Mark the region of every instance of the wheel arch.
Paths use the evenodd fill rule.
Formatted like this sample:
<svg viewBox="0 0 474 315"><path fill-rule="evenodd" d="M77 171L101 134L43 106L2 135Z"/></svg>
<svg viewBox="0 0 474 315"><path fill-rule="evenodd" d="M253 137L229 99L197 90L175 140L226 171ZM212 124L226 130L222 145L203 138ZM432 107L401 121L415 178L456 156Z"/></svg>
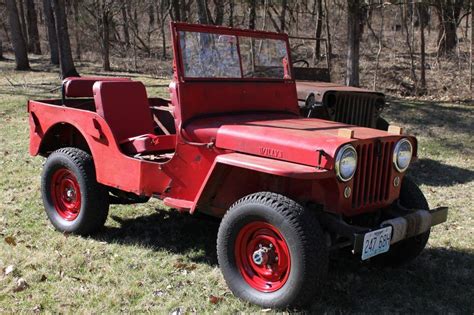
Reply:
<svg viewBox="0 0 474 315"><path fill-rule="evenodd" d="M58 149L65 147L74 147L82 150L90 154L91 154L91 149L86 137L78 128L71 124L67 122L58 122L50 127L45 133L41 140L38 151L39 155L47 157L52 152Z"/></svg>

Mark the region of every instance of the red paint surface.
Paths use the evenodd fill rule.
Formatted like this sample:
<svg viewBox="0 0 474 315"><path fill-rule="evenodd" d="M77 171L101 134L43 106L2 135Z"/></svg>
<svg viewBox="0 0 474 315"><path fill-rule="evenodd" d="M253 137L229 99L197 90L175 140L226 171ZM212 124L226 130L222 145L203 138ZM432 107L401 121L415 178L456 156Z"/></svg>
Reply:
<svg viewBox="0 0 474 315"><path fill-rule="evenodd" d="M81 196L80 187L76 177L71 171L65 168L60 168L53 173L51 184L51 195L55 209L62 218L68 221L73 221L78 217L81 207Z"/></svg>
<svg viewBox="0 0 474 315"><path fill-rule="evenodd" d="M219 216L235 201L247 194L263 190L281 193L302 203L311 202L323 205L328 211L352 215L387 206L398 198L399 190L391 185L383 187L383 201L354 207L351 198L343 198L343 190L348 185L354 193L354 185L358 185L358 198L365 198L365 187L361 186L373 173L365 172L346 183L338 182L334 170L334 158L339 148L348 143L356 147L381 142L394 142L403 137L378 130L352 126L324 120L297 117L295 81L282 79L270 81L247 80L232 82L224 80L201 80L183 81L178 61L174 78L170 85L171 104L169 108L173 115L178 133L170 136L154 135L153 131L155 126L148 105L157 103L147 98L143 85L138 82L99 82L94 85L94 100L97 111L60 106L60 100L40 101L28 101L30 120L30 154L48 154L41 150L43 139L56 139L48 136L51 131L65 125L74 127L83 137L93 157L98 183L138 194L166 199L169 205L186 210L198 209ZM161 163L133 158L134 152L169 151L174 149L174 155L170 160ZM286 39L286 35L262 32L238 31L226 28L198 26L199 30L225 33L240 32L251 33L256 36L269 36ZM393 164L386 164L384 173L386 183L396 176L404 176L393 169ZM354 129L354 138L350 139L337 136L339 128ZM371 164L362 157L359 162L361 171ZM197 28L189 25L171 24L175 27ZM416 154L416 139L408 137L412 143ZM174 53L179 57L179 50L175 42ZM167 106L169 102L161 102L159 106ZM203 145L211 142L216 145Z"/></svg>

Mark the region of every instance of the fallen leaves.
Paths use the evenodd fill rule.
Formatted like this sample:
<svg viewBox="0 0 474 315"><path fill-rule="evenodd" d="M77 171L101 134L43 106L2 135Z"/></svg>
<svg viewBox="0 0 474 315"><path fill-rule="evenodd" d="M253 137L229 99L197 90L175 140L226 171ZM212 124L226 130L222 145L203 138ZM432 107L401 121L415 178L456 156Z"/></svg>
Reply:
<svg viewBox="0 0 474 315"><path fill-rule="evenodd" d="M210 295L209 298L209 302L212 304L217 304L223 300L223 297L213 296L215 295Z"/></svg>
<svg viewBox="0 0 474 315"><path fill-rule="evenodd" d="M3 271L4 275L6 276L13 272L14 270L15 272L15 267L12 265L8 265L10 266L5 267Z"/></svg>
<svg viewBox="0 0 474 315"><path fill-rule="evenodd" d="M18 293L16 292L20 292L28 288L29 285L28 284L24 278L18 278L15 283L15 287L13 288L13 292Z"/></svg>
<svg viewBox="0 0 474 315"><path fill-rule="evenodd" d="M15 238L12 236L8 236L4 238L5 241L8 245L15 246L17 245Z"/></svg>

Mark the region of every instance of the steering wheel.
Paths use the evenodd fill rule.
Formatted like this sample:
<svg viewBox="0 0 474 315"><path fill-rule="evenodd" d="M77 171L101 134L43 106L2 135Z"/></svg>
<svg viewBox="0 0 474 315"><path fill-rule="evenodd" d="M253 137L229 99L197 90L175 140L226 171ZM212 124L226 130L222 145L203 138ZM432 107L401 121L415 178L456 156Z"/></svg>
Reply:
<svg viewBox="0 0 474 315"><path fill-rule="evenodd" d="M296 63L302 63L306 66L305 67L309 68L310 64L309 66L309 62L307 62L307 61L303 59L298 59L300 60L295 60L293 63L294 66Z"/></svg>

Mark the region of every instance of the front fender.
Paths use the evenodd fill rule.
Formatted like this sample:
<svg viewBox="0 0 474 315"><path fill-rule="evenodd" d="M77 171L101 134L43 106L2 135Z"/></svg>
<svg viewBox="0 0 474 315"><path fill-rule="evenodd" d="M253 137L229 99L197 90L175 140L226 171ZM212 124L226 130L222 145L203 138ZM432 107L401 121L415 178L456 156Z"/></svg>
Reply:
<svg viewBox="0 0 474 315"><path fill-rule="evenodd" d="M221 179L228 173L231 168L237 168L254 171L253 172L279 176L293 179L308 180L327 178L331 176L331 172L327 170L299 164L239 153L229 153L217 156L204 181L194 201L190 212L193 213L199 205L205 204L216 192L219 188L221 183Z"/></svg>

